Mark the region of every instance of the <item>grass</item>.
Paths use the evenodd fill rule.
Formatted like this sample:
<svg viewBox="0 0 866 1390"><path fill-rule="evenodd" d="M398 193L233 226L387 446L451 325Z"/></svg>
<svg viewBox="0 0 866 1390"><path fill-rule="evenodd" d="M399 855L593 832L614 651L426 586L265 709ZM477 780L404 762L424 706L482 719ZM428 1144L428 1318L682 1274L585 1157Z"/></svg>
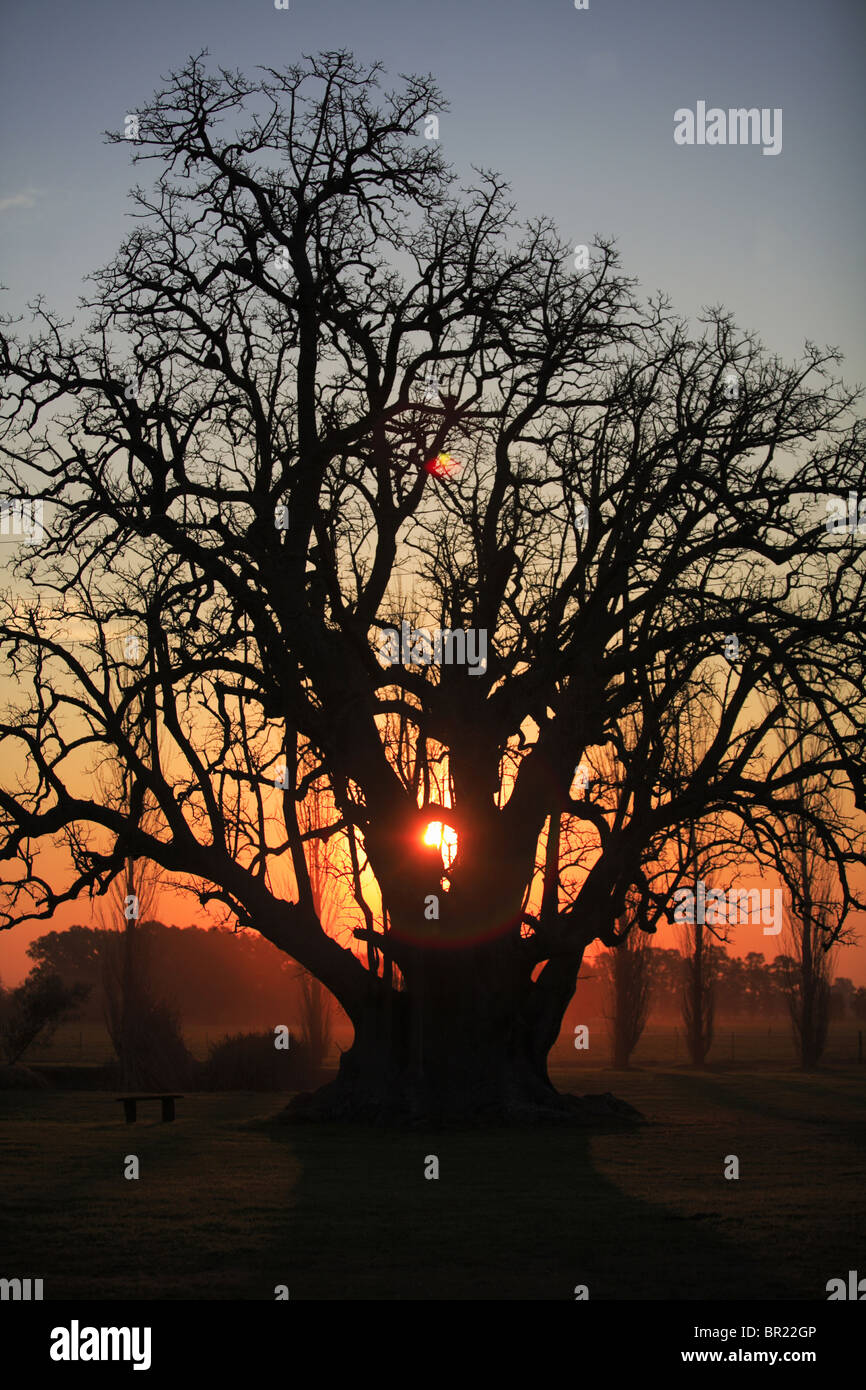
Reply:
<svg viewBox="0 0 866 1390"><path fill-rule="evenodd" d="M795 1060L790 1025L784 1017L775 1017L763 1023L740 1019L718 1022L709 1061L714 1065L736 1064L790 1066ZM46 1044L33 1046L24 1061L49 1064L101 1065L113 1056L110 1040L103 1023L84 1021L63 1024ZM653 1019L647 1026L631 1060L635 1066L674 1066L688 1062L681 1026ZM575 1051L569 1030L565 1028L551 1055L555 1064L594 1070L610 1056L606 1021L602 1018L587 1018L591 1042L588 1051ZM198 1060L205 1060L209 1046L228 1033L261 1031L268 1025L255 1021L226 1025L184 1024L183 1031L188 1048ZM858 1031L866 1032L866 1024L847 1021L831 1023L824 1061L831 1065L855 1061L858 1055ZM331 1059L336 1066L338 1047L347 1047L351 1040L351 1029L340 1032L331 1050ZM296 1023L292 1025L292 1037L300 1033Z"/></svg>
<svg viewBox="0 0 866 1390"><path fill-rule="evenodd" d="M152 1105L133 1128L121 1123L121 1107L107 1094L46 1091L3 1093L0 1275L44 1278L46 1299L273 1299L275 1285L286 1284L292 1299L573 1299L575 1284L588 1284L591 1299L826 1299L826 1281L862 1264L864 1069L853 1064L805 1076L786 1069L756 1072L649 1069L620 1073L572 1066L554 1073L558 1085L581 1092L611 1090L640 1109L651 1123L635 1131L486 1130L425 1133L269 1123L285 1099L245 1093L190 1094L179 1104L176 1124L162 1126ZM128 1154L139 1156L141 1177L135 1182L122 1177ZM722 1176L727 1154L739 1156L739 1181ZM424 1179L425 1158L439 1156L440 1180Z"/></svg>
<svg viewBox="0 0 866 1390"><path fill-rule="evenodd" d="M61 1024L54 1035L45 1043L37 1043L28 1052L24 1062L39 1064L101 1065L113 1059L114 1055L109 1035L103 1023L85 1020ZM229 1025L205 1025L183 1023L183 1035L188 1048L197 1060L206 1060L209 1046L228 1034L262 1030L264 1026L260 1023Z"/></svg>

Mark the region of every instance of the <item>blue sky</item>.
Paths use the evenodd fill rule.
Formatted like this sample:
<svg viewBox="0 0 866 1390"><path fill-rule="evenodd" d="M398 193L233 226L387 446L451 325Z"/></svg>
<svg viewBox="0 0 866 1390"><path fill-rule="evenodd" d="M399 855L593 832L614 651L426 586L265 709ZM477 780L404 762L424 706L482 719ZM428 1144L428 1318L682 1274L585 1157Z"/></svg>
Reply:
<svg viewBox="0 0 866 1390"><path fill-rule="evenodd" d="M786 358L797 355L806 338L843 349L849 381L866 381L862 326L864 297L863 64L866 6L849 0L805 4L804 0L658 0L590 0L589 10L577 11L570 0L290 0L289 11L276 11L271 0L151 0L147 5L113 0L47 1L6 10L0 88L3 137L0 170L0 276L17 308L39 291L57 308L72 309L86 271L108 260L127 226L125 192L136 177L147 179L148 165L134 172L125 149L102 144L101 130L116 126L189 54L207 46L215 63L242 68L293 61L306 52L347 46L361 59L382 58L389 73L433 72L452 105L439 130L445 154L465 174L473 164L496 168L509 180L522 214L551 214L567 238L587 243L595 232L617 237L625 268L647 290L664 289L684 315L719 302ZM759 147L677 147L673 140L673 111L700 101L711 105L783 108L783 150L777 157L763 156Z"/></svg>

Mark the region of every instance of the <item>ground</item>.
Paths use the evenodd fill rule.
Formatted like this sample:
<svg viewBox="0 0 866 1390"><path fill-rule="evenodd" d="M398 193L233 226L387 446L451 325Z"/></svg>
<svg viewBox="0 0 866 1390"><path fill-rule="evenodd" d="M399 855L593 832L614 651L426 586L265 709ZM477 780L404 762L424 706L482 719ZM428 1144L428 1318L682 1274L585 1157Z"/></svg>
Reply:
<svg viewBox="0 0 866 1390"><path fill-rule="evenodd" d="M618 1073L581 1066L556 1073L558 1086L583 1092L613 1091L643 1112L650 1124L628 1132L483 1130L430 1133L268 1124L285 1098L258 1093L189 1094L179 1105L176 1124L162 1125L153 1104L134 1127L121 1124L121 1107L105 1093L65 1091L3 1093L0 1275L44 1278L46 1299L273 1299L275 1285L287 1284L292 1299L573 1299L576 1284L588 1285L590 1299L826 1299L826 1282L864 1264L860 1233L866 1225L864 1174L865 1067L851 1061L807 1077L786 1067L695 1073L672 1065ZM124 1158L134 1152L141 1162L138 1181L123 1179ZM723 1177L728 1155L739 1157L739 1181ZM423 1177L429 1154L439 1158L439 1181Z"/></svg>

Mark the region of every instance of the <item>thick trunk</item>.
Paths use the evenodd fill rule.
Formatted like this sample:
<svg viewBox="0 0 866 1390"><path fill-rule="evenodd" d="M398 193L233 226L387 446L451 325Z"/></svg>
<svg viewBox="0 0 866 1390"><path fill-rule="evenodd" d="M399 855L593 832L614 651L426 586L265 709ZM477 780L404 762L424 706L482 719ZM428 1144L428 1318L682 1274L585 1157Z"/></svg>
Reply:
<svg viewBox="0 0 866 1390"><path fill-rule="evenodd" d="M337 1079L313 1094L296 1097L285 1113L288 1119L345 1119L407 1123L568 1120L635 1119L638 1112L611 1097L577 1097L558 1093L547 1075L547 1053L552 1042L548 1013L540 1017L526 1009L526 993L483 970L479 951L433 951L414 965L407 990L392 997L390 1009L380 995L355 1022L355 1043L342 1057ZM545 1046L539 1042L539 1029L547 1030Z"/></svg>

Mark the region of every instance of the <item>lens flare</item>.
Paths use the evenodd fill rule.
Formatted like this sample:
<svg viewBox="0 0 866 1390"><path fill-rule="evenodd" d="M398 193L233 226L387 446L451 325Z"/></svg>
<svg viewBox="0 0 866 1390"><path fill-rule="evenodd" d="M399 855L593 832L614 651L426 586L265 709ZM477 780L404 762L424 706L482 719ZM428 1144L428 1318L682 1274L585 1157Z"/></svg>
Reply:
<svg viewBox="0 0 866 1390"><path fill-rule="evenodd" d="M449 454L444 453L434 457L426 462L425 467L426 471L436 477L446 477L454 473L459 466L457 461Z"/></svg>
<svg viewBox="0 0 866 1390"><path fill-rule="evenodd" d="M457 847L457 834L452 828L437 820L428 824L423 837L423 842L429 846L439 848L442 854L444 867L448 869L453 861Z"/></svg>

